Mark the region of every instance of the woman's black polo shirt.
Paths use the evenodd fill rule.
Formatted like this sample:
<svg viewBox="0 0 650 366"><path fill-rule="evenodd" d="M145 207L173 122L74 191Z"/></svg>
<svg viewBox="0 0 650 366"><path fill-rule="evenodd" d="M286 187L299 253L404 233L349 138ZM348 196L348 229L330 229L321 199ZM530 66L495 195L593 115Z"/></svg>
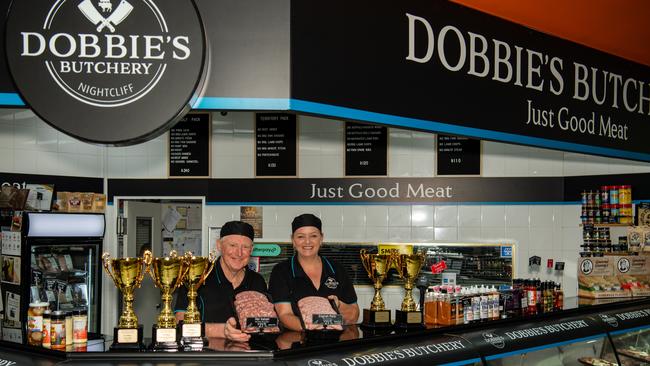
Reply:
<svg viewBox="0 0 650 366"><path fill-rule="evenodd" d="M295 255L289 259L278 264L273 268L269 283L269 291L274 303L290 303L297 304L298 300L308 296L315 296L326 297L330 295L335 295L343 302L347 304L352 304L357 302L357 297L351 280L345 268L336 262L321 255L322 265L322 270L320 283L320 287L316 289L311 281L304 271Z"/></svg>
<svg viewBox="0 0 650 366"><path fill-rule="evenodd" d="M236 317L233 304L235 295L240 292L250 290L256 291L267 294L267 287L264 278L258 273L246 268L244 278L238 288L234 289L231 282L225 277L220 264L220 257L216 262L213 270L207 278L203 286L198 289L198 295L196 299L197 306L201 314L201 318L204 323L225 323L229 317ZM178 290L177 301L175 307L175 312L185 312L188 304L187 293L187 287L181 286Z"/></svg>

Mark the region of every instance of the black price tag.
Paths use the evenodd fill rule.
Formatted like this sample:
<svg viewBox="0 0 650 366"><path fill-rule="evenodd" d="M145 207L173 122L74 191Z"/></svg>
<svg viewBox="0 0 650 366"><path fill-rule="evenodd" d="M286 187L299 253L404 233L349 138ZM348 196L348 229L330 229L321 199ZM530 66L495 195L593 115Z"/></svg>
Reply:
<svg viewBox="0 0 650 366"><path fill-rule="evenodd" d="M383 126L346 122L346 135L345 172L346 176L383 176L387 175L387 151L388 131L387 127Z"/></svg>
<svg viewBox="0 0 650 366"><path fill-rule="evenodd" d="M210 139L211 113L190 113L184 117L175 125L169 131L169 177L210 177Z"/></svg>
<svg viewBox="0 0 650 366"><path fill-rule="evenodd" d="M246 317L246 328L257 328L262 329L274 327L278 327L278 317Z"/></svg>
<svg viewBox="0 0 650 366"><path fill-rule="evenodd" d="M256 160L256 176L296 176L297 155L296 143L297 135L296 130L297 124L295 115L284 113L257 113L256 116L255 138Z"/></svg>
<svg viewBox="0 0 650 366"><path fill-rule="evenodd" d="M529 266L537 266L541 265L541 257L537 256L533 256L529 258Z"/></svg>
<svg viewBox="0 0 650 366"><path fill-rule="evenodd" d="M565 263L563 262L556 262L555 265L555 270L559 271L563 271L565 266Z"/></svg>
<svg viewBox="0 0 650 366"><path fill-rule="evenodd" d="M481 175L481 141L465 137L440 134L436 135L436 145L437 151L436 155L437 159L437 175Z"/></svg>
<svg viewBox="0 0 650 366"><path fill-rule="evenodd" d="M316 325L322 325L326 327L334 325L342 325L343 323L342 315L338 314L312 314L312 323Z"/></svg>

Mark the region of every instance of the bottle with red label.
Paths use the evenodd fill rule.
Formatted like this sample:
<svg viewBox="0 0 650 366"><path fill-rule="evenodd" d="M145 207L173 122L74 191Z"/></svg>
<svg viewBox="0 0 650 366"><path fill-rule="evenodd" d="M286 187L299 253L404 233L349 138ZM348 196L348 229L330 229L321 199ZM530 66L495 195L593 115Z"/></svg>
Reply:
<svg viewBox="0 0 650 366"><path fill-rule="evenodd" d="M532 316L537 314L537 290L535 286L535 282L532 280L526 280L526 285L527 301L528 305L526 315Z"/></svg>

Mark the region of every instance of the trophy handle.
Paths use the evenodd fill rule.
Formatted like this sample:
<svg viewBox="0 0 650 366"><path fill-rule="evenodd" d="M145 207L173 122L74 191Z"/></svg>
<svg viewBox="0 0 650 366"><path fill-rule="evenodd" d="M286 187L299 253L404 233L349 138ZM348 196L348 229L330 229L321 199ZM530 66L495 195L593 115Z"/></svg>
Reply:
<svg viewBox="0 0 650 366"><path fill-rule="evenodd" d="M111 270L110 259L110 255L108 252L104 252L102 256L102 262L105 270L114 282L116 284L118 283L115 278Z"/></svg>
<svg viewBox="0 0 650 366"><path fill-rule="evenodd" d="M204 273L200 283L202 284L209 275L213 269L216 263L216 257L211 251L208 258L209 264L208 270Z"/></svg>
<svg viewBox="0 0 650 366"><path fill-rule="evenodd" d="M369 262L370 255L368 254L366 249L361 249L359 253L360 254L361 262L368 275L370 279L374 279L372 276L372 269Z"/></svg>
<svg viewBox="0 0 650 366"><path fill-rule="evenodd" d="M143 257L142 262L144 266L144 268L140 273L138 277L138 288L139 288L143 280L146 273L151 271L150 270L150 266L152 261L152 254L150 250L145 250L143 254Z"/></svg>

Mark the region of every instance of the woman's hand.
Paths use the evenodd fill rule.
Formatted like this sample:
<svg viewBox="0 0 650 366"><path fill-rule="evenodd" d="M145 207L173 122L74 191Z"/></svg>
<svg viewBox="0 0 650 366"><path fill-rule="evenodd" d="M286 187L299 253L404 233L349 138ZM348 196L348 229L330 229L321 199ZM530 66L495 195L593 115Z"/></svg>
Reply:
<svg viewBox="0 0 650 366"><path fill-rule="evenodd" d="M234 317L230 317L225 324L224 331L224 335L226 339L237 342L245 342L250 339L250 335L245 333L240 330L236 328L236 321Z"/></svg>
<svg viewBox="0 0 650 366"><path fill-rule="evenodd" d="M336 306L336 307L340 312L340 307L341 303L337 296L335 295L330 295L329 294L328 299L333 301Z"/></svg>

